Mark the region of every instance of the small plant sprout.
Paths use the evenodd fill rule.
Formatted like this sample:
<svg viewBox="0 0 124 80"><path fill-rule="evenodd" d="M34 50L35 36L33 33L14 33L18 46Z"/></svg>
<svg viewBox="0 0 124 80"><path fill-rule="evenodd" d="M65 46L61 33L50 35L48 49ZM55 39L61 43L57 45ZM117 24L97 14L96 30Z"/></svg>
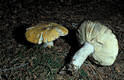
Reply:
<svg viewBox="0 0 124 80"><path fill-rule="evenodd" d="M54 45L53 41L60 37L60 36L64 36L68 34L68 29L61 25L56 23L47 22L45 23L40 23L31 27L27 28L26 31L25 35L27 40L32 43L39 44L45 43L42 45L45 47L49 47L50 49L53 45L54 47Z"/></svg>

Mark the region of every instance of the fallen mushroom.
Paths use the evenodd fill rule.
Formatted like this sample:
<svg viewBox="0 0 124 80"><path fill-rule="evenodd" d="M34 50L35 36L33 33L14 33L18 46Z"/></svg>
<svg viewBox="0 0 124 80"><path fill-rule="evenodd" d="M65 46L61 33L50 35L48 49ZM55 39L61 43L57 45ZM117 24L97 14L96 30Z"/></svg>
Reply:
<svg viewBox="0 0 124 80"><path fill-rule="evenodd" d="M25 35L27 40L32 43L39 44L45 43L44 44L43 46L45 47L49 47L50 48L54 45L53 42L55 40L61 36L64 36L68 34L68 29L61 25L60 24L47 22L48 23L40 23L34 26L27 28L26 31Z"/></svg>
<svg viewBox="0 0 124 80"><path fill-rule="evenodd" d="M94 63L95 62L97 61L96 65L97 64L104 66L109 66L113 64L116 59L118 52L118 42L115 35L114 35L110 29L98 22L86 21L85 22L84 21L78 29L77 34L77 35L80 45L82 45L82 47L76 52L72 58L71 62L69 63L68 70L71 71L75 71L79 70L79 69L84 62L90 54L94 59Z"/></svg>

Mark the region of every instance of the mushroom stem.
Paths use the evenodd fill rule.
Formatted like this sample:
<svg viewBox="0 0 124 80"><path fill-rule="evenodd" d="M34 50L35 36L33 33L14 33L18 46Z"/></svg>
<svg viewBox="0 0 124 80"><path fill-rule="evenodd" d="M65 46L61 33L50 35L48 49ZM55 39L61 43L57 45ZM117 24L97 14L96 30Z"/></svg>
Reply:
<svg viewBox="0 0 124 80"><path fill-rule="evenodd" d="M80 48L75 54L72 59L71 64L71 68L73 68L73 70L77 71L81 66L90 54L94 52L94 48L93 45L89 44L91 43L85 42L83 46L83 47Z"/></svg>
<svg viewBox="0 0 124 80"><path fill-rule="evenodd" d="M45 43L44 42L43 47L46 47L51 48L53 45L54 47L54 45L53 41L49 42Z"/></svg>

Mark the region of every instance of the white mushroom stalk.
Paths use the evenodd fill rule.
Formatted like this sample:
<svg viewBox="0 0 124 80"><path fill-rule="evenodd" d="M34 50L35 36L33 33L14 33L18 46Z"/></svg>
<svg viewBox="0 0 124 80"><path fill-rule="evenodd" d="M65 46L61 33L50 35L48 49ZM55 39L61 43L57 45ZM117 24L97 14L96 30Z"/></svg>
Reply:
<svg viewBox="0 0 124 80"><path fill-rule="evenodd" d="M47 48L45 47L47 47L51 48L53 45L54 47L54 45L53 41L45 43L44 42L43 47Z"/></svg>
<svg viewBox="0 0 124 80"><path fill-rule="evenodd" d="M94 47L90 44L91 43L85 42L83 46L83 47L80 48L75 54L72 59L71 64L71 65L75 68L73 69L77 71L82 65L89 55L94 52Z"/></svg>

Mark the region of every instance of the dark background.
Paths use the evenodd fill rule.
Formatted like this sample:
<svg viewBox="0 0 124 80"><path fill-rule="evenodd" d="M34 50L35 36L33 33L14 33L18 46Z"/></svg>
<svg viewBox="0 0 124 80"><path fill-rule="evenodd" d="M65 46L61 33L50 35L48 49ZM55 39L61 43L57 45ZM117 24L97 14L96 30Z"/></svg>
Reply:
<svg viewBox="0 0 124 80"><path fill-rule="evenodd" d="M27 80L36 79L36 80L40 79L53 80L58 79L57 75L57 71L61 68L68 58L64 53L67 51L67 56L74 53L77 49L77 45L75 33L76 29L79 26L73 26L73 23L77 25L79 25L82 21L87 20L96 20L100 22L109 27L116 36L118 40L119 44L119 54L116 61L115 62L112 66L108 67L100 67L96 65L91 63L88 59L82 67L87 74L87 76L82 76L76 77L72 76L64 77L64 79L68 80L68 78L71 78L72 80L77 79L83 78L89 80L87 79L97 80L95 79L104 80L123 80L124 78L124 25L124 6L122 0L90 0L0 0L0 79L3 80L10 80L21 79ZM69 35L65 37L63 37L55 41L55 47L51 49L45 49L38 45L33 45L27 42L24 38L25 28L29 27L42 21L55 22L63 25L69 29ZM39 63L43 63L41 62L45 61L39 58L39 54L43 59L44 55L43 54L51 55L54 51L55 52L52 56L58 55L57 53L62 54L64 55L63 57L57 56L58 57L63 60L61 61L62 65L56 68L54 67L50 68L56 70L54 75L48 74L46 78L46 76L42 75L47 73L37 72L44 68L41 65L41 69L38 68L40 68L37 63L38 71L31 72L36 68L32 68L32 64L35 56L35 58L39 60ZM19 67L13 70L13 66L18 66L24 63L25 63L25 65L27 60L29 64L28 64L26 69L22 67ZM45 67L44 70L47 70L47 67ZM45 64L49 65L47 61ZM59 78L63 78L60 75ZM47 77L52 76L52 78Z"/></svg>

